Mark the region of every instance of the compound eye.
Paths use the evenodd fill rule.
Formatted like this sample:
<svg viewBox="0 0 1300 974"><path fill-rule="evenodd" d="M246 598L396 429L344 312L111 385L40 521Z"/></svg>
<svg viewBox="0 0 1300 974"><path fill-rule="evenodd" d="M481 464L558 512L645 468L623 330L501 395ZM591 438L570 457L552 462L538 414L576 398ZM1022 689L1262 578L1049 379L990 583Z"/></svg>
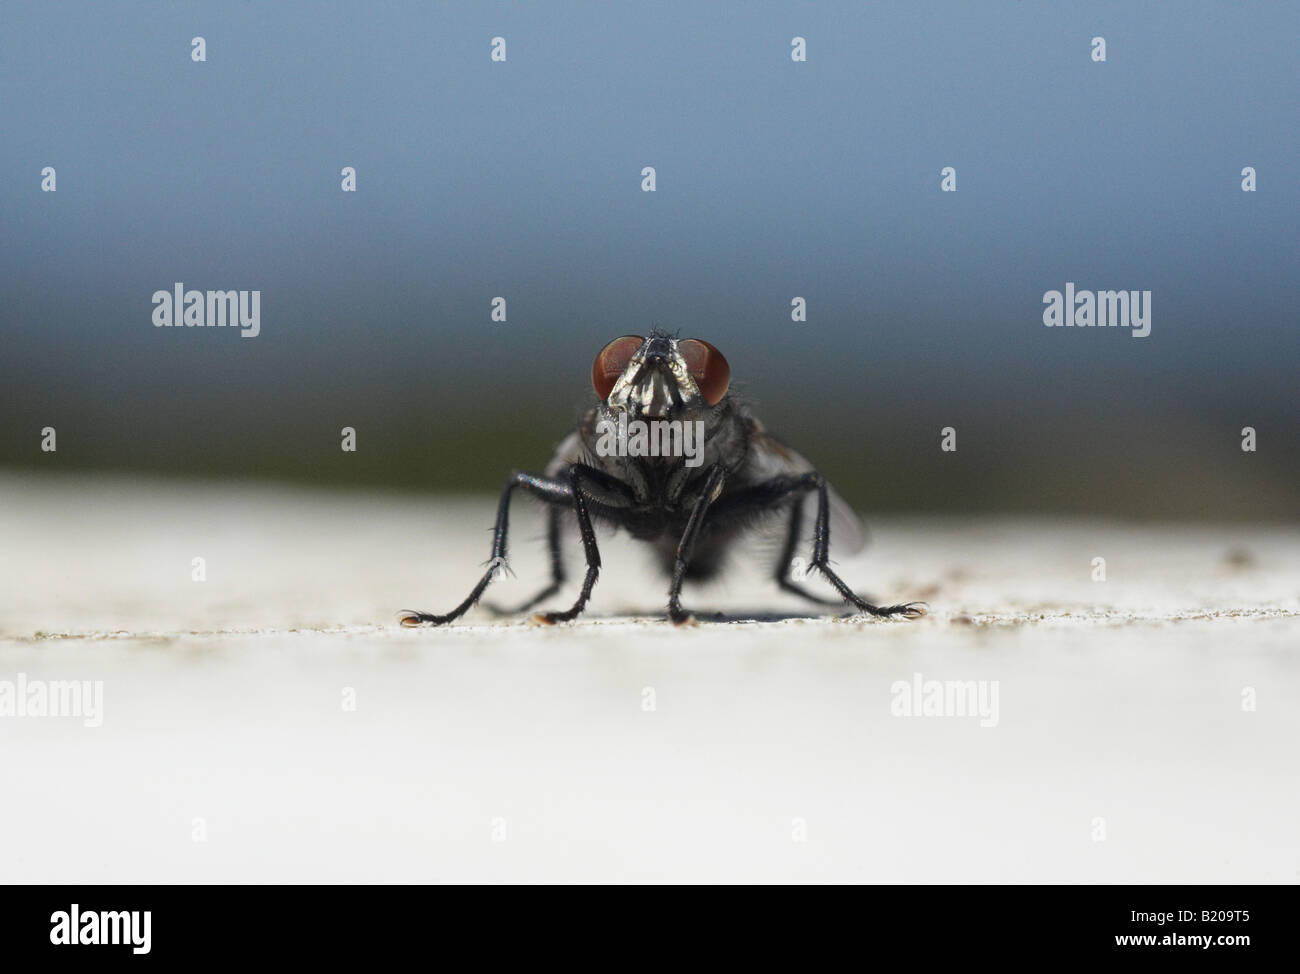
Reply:
<svg viewBox="0 0 1300 974"><path fill-rule="evenodd" d="M730 371L728 362L719 350L709 343L694 338L678 342L678 348L703 398L711 405L716 405L725 395L728 389L730 380Z"/></svg>
<svg viewBox="0 0 1300 974"><path fill-rule="evenodd" d="M613 387L633 357L644 343L644 339L637 336L624 336L607 344L595 358L592 368L592 385L601 400L607 399Z"/></svg>

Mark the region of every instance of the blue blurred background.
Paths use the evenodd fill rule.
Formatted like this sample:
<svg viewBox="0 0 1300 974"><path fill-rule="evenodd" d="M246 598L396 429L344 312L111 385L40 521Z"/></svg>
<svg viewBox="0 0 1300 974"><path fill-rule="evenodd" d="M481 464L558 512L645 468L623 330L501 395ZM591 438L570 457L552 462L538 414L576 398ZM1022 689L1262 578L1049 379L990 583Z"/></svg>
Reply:
<svg viewBox="0 0 1300 974"><path fill-rule="evenodd" d="M717 344L767 424L819 463L855 504L870 510L1095 512L1154 517L1294 518L1297 507L1297 192L1300 5L1235 3L452 3L3 4L0 8L0 466L131 471L437 490L495 490L510 467L538 468L589 398L589 362L606 340L657 325ZM261 334L153 327L151 294L179 282L195 288L261 290ZM1042 295L1070 281L1082 288L1152 290L1152 333L1044 328ZM1241 427L1257 427L1259 452L1241 452ZM43 426L58 429L58 453L40 452ZM341 427L358 429L358 452L340 451ZM942 427L958 429L957 453L939 451ZM939 192L942 167L956 168L958 192ZM340 192L342 167L356 167L358 192ZM57 193L40 191L42 167L56 167ZM808 321L790 321L792 297L807 298ZM790 60L793 36L807 38L807 63ZM642 167L657 168L657 192L641 192ZM1242 167L1257 169L1258 192L1241 191ZM489 320L496 295L508 299L508 321ZM191 61L191 37L206 38L207 62ZM1106 63L1091 61L1091 37L1106 38ZM492 37L506 38L507 61L489 59Z"/></svg>

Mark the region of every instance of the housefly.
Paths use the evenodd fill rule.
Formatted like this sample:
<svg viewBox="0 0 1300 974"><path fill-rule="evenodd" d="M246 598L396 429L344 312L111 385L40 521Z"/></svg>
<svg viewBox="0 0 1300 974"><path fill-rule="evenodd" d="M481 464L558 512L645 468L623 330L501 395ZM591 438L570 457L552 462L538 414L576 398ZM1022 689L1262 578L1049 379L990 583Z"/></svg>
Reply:
<svg viewBox="0 0 1300 974"><path fill-rule="evenodd" d="M565 518L576 519L586 565L579 596L568 610L547 612L535 618L550 624L572 621L584 611L602 567L594 524L617 526L651 547L670 582L667 616L678 625L692 618L681 602L683 583L716 577L732 544L770 519L781 518L784 540L772 574L779 587L822 605L842 605L872 616L920 617L926 610L923 602L878 606L857 595L830 566L831 534L836 529L836 554L854 554L865 545L865 534L855 514L810 462L767 432L745 405L729 393L730 367L716 347L699 339L679 340L658 330L648 337L625 336L608 343L593 360L592 383L598 400L560 445L542 475L514 471L508 478L499 500L490 559L484 574L463 602L443 615L407 610L401 614L402 625L447 624L474 607L493 579L506 570L509 506L516 489L547 503L550 583L513 612L522 614L557 593L567 578L561 546ZM807 574L816 572L838 593L839 599L826 599L806 589L791 575L806 520L812 520L812 548Z"/></svg>

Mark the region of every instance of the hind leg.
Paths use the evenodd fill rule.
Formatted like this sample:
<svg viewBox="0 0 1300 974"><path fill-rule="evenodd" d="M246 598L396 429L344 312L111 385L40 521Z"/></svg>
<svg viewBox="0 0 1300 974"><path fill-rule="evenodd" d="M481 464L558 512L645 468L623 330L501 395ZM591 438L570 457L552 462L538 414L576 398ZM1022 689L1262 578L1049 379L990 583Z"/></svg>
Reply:
<svg viewBox="0 0 1300 974"><path fill-rule="evenodd" d="M779 587L816 604L828 606L841 606L843 601L823 597L812 592L796 582L791 577L792 564L803 521L802 504L797 500L792 506L789 524L785 543L775 569L775 578Z"/></svg>
<svg viewBox="0 0 1300 974"><path fill-rule="evenodd" d="M566 579L561 542L561 520L565 508L551 505L548 509L548 522L547 537L550 560L551 582L532 597L520 605L509 609L489 604L484 606L497 615L515 615L524 613L559 591Z"/></svg>

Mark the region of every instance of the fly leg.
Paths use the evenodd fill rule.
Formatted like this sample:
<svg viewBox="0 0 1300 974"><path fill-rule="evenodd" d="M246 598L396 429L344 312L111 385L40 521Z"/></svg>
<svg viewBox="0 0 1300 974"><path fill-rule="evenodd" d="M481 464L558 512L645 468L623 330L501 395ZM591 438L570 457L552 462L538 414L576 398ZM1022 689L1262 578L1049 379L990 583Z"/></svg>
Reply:
<svg viewBox="0 0 1300 974"><path fill-rule="evenodd" d="M881 607L871 604L852 591L829 566L829 500L827 483L819 473L813 472L801 478L809 484L808 490L814 488L818 491L818 499L812 565L838 591L845 601L860 611L879 617L899 615L909 619L918 618L926 614L927 608L924 603L911 602Z"/></svg>
<svg viewBox="0 0 1300 974"><path fill-rule="evenodd" d="M566 575L561 544L561 520L565 507L552 505L548 509L548 519L547 538L550 560L551 581L548 585L521 605L508 609L489 604L484 606L497 615L513 615L522 614L558 592L566 580Z"/></svg>
<svg viewBox="0 0 1300 974"><path fill-rule="evenodd" d="M709 505L716 500L721 491L724 478L724 469L720 466L714 466L706 478L703 489L692 510L677 549L668 608L669 617L674 624L681 625L690 621L692 615L681 608L680 597L686 572Z"/></svg>
<svg viewBox="0 0 1300 974"><path fill-rule="evenodd" d="M588 499L613 507L626 506L632 502L633 492L629 486L616 478L586 464L574 463L567 470L569 497L577 517L587 566L580 594L574 604L564 612L547 612L536 617L537 621L548 624L572 621L583 612L599 575L601 560L588 509Z"/></svg>
<svg viewBox="0 0 1300 974"><path fill-rule="evenodd" d="M779 587L816 604L831 606L838 606L842 604L842 600L829 599L816 594L794 581L791 577L792 563L803 521L802 504L798 500L792 505L786 540L779 559L776 565L775 578Z"/></svg>
<svg viewBox="0 0 1300 974"><path fill-rule="evenodd" d="M401 625L409 627L425 624L440 625L454 621L474 606L486 588L498 574L508 571L507 546L509 507L513 492L518 486L553 506L572 503L573 491L570 485L558 480L525 473L515 472L508 478L500 498L493 535L492 551L485 573L467 597L456 608L445 614L433 614L421 611L403 610L400 615Z"/></svg>
<svg viewBox="0 0 1300 974"><path fill-rule="evenodd" d="M814 470L805 474L777 477L740 490L718 503L719 513L740 513L774 507L791 496L816 491L818 499L811 566L836 589L846 603L860 612L881 617L897 615L913 619L924 615L927 609L924 603L912 602L886 606L877 606L860 597L831 569L829 561L829 491L824 477Z"/></svg>

